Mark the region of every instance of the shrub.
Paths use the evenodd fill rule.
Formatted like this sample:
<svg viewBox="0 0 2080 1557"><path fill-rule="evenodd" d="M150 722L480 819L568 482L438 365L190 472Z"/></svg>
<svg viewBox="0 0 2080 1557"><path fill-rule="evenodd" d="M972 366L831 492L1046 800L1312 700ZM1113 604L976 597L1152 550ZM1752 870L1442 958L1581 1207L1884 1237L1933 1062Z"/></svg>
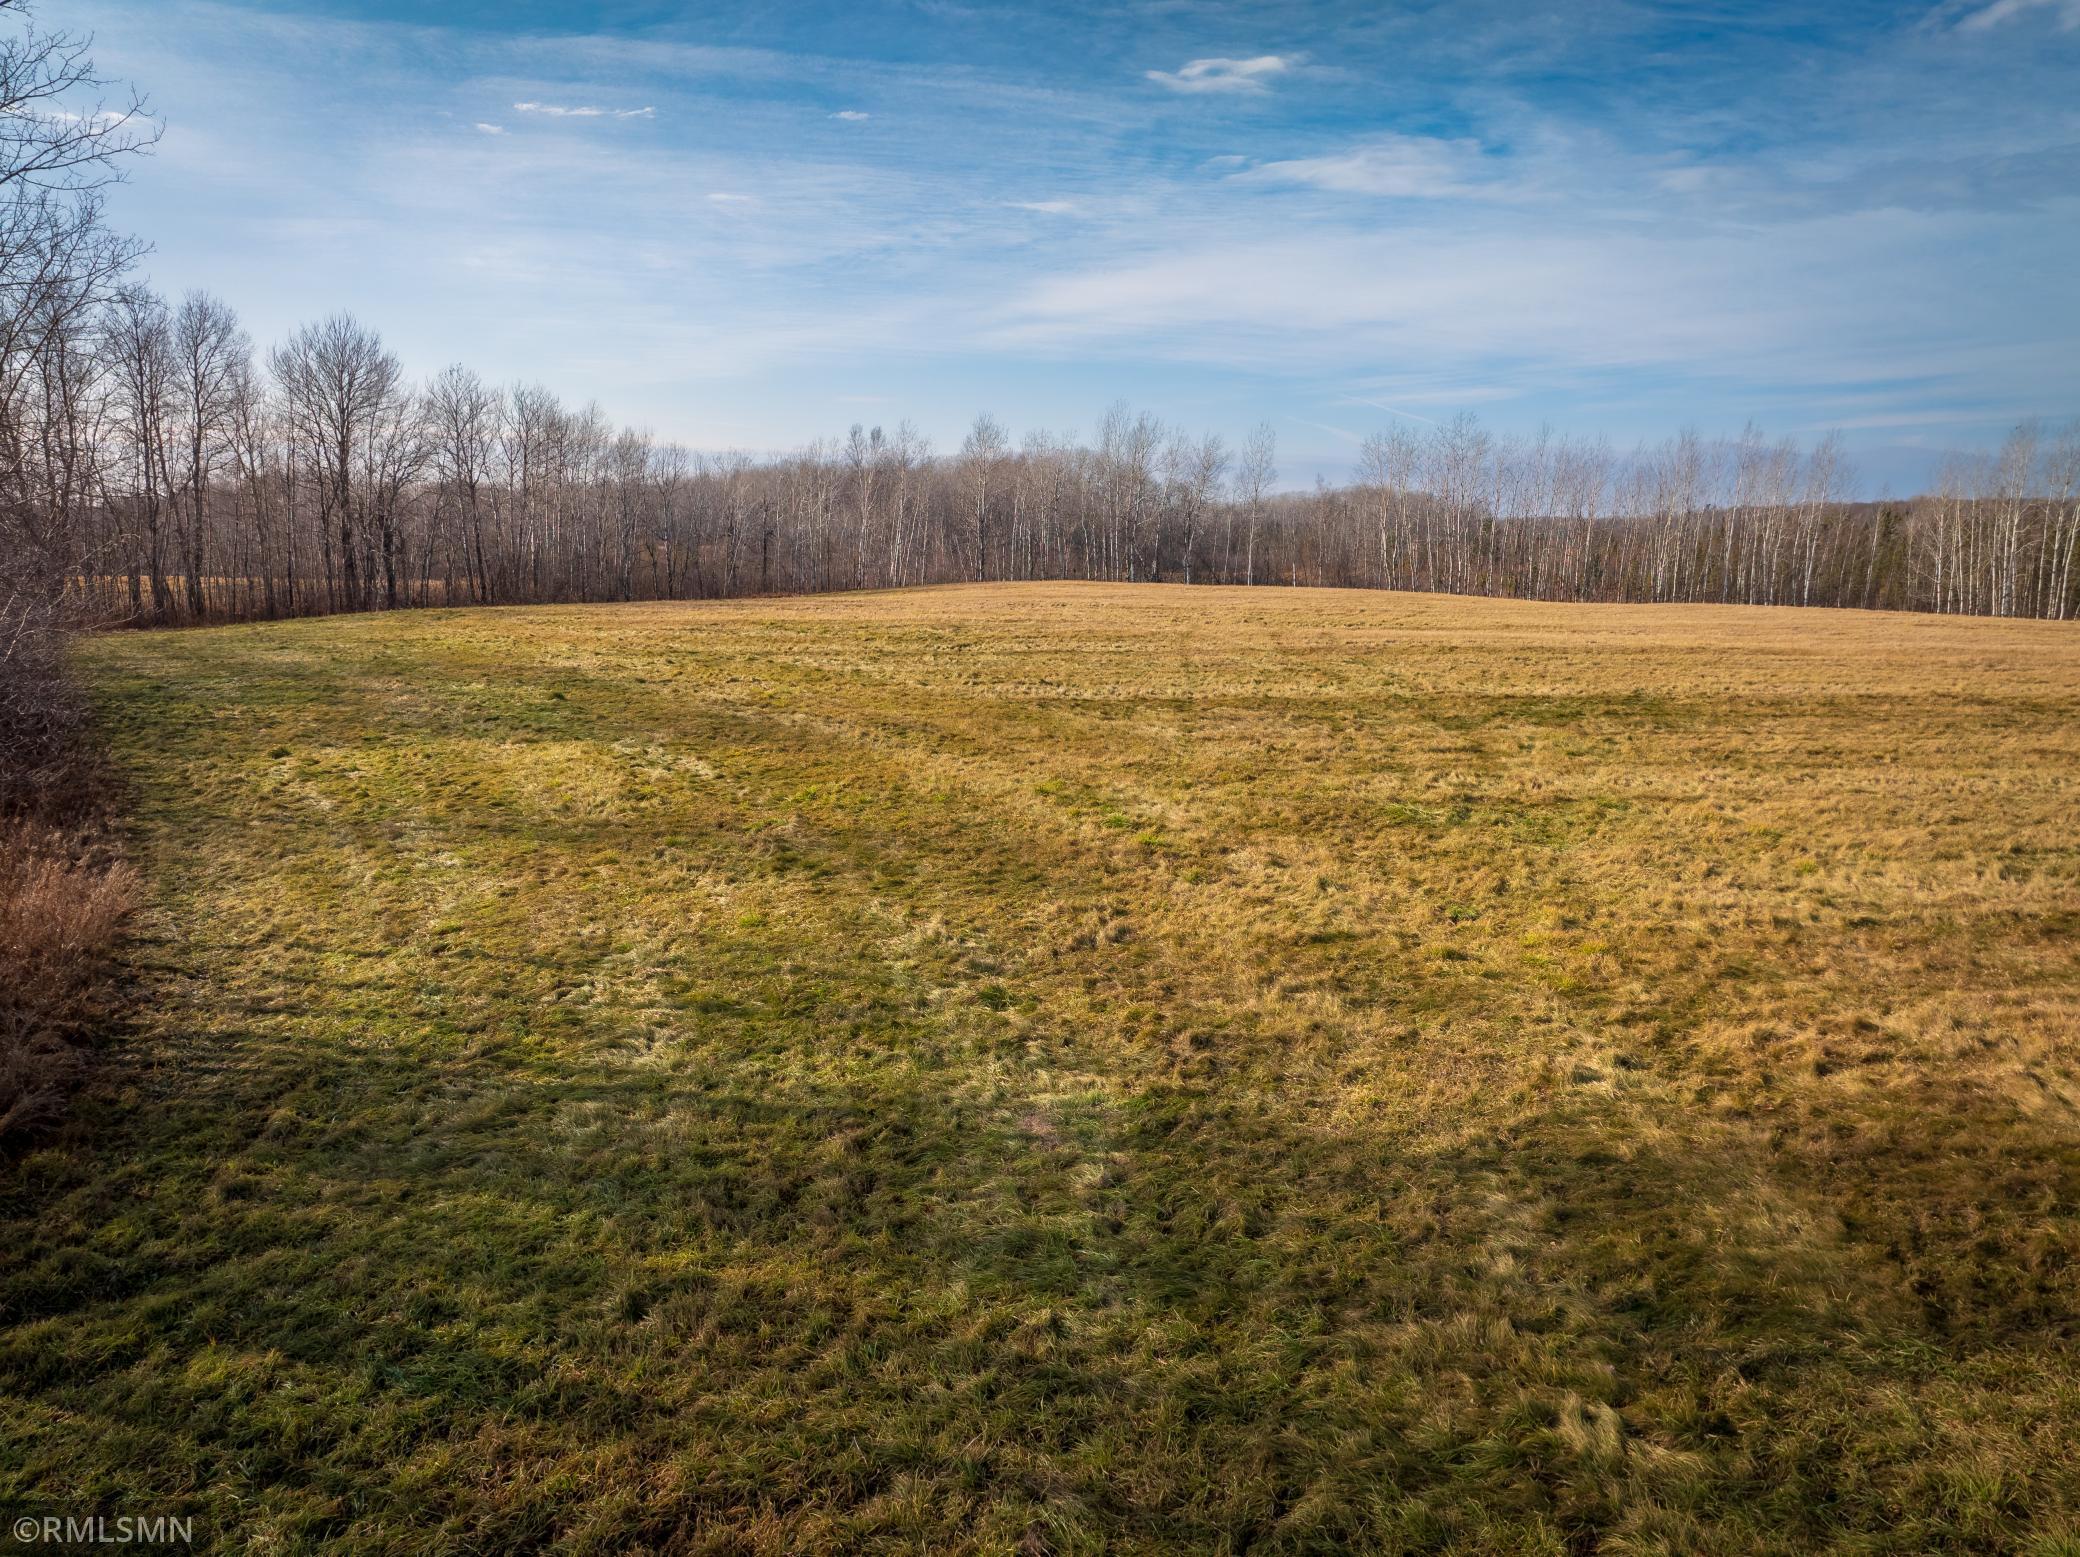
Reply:
<svg viewBox="0 0 2080 1557"><path fill-rule="evenodd" d="M134 873L115 855L109 823L107 781L90 741L84 703L65 668L63 624L56 611L21 592L0 595L0 1144L55 1119L82 1067L82 1044L110 1010L111 952L137 891Z"/></svg>

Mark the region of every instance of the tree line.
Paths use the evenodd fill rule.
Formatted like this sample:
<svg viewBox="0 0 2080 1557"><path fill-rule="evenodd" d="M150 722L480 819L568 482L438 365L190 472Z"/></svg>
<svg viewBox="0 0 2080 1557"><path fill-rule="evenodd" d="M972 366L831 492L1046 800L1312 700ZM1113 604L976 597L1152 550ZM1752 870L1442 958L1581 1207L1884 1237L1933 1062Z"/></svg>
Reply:
<svg viewBox="0 0 2080 1557"><path fill-rule="evenodd" d="M1086 440L1037 430L1016 442L987 414L943 454L911 426L863 427L777 457L700 452L621 426L538 385L495 386L461 365L414 385L375 331L342 314L304 327L260 354L223 301L199 292L171 304L142 288L124 287L42 332L7 411L13 441L39 469L46 568L94 617L158 623L446 604L699 598L1007 579L1342 585L1579 600L1716 601L2071 617L2080 604L2080 423L2052 437L2025 425L1993 456L1953 461L1934 490L1904 503L1854 502L1840 444L1681 435L1621 454L1603 440L1497 434L1467 415L1437 426L1395 426L1364 441L1352 483L1280 492L1275 432L1266 424L1233 447L1116 404Z"/></svg>

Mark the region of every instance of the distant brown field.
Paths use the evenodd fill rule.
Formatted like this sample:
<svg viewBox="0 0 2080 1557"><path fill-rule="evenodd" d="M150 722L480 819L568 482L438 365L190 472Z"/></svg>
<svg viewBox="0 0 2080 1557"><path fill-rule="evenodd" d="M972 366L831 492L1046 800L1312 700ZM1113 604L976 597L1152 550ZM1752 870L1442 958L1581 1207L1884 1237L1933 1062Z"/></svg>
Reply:
<svg viewBox="0 0 2080 1557"><path fill-rule="evenodd" d="M94 619L123 623L138 609L148 614L153 603L150 579L140 578L136 605L132 598L132 581L128 574L75 575L67 582L71 600ZM232 621L260 615L267 599L268 580L262 575L209 575L200 577L206 621ZM305 575L294 580L299 612L316 612L328 609L324 578ZM445 579L412 580L406 593L413 606L439 606L449 601ZM176 620L187 616L187 574L176 573L164 576ZM273 581L278 608L285 615L290 597L290 579L278 575Z"/></svg>
<svg viewBox="0 0 2080 1557"><path fill-rule="evenodd" d="M1046 584L711 604L425 612L96 639L84 654L133 791L158 906L139 963L154 991L138 1032L103 1062L77 1131L21 1166L6 1208L0 1491L26 1503L184 1510L228 1548L1126 1551L2041 1551L2080 1550L2080 636L2070 624L1743 608L1550 605L1382 593Z"/></svg>

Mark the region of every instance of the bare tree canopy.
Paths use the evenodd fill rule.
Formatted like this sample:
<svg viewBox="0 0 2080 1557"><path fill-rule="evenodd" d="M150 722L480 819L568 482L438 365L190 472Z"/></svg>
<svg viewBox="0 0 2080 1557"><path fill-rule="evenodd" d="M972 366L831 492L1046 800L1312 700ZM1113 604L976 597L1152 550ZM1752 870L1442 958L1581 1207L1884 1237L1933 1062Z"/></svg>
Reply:
<svg viewBox="0 0 2080 1557"><path fill-rule="evenodd" d="M123 160L148 146L157 134L134 95L109 108L83 36L38 30L20 0L0 0L0 23L20 21L22 30L0 40L0 740L11 752L35 744L54 704L39 690L54 672L56 612L100 558L107 543L108 509L100 483L103 461L114 453L104 425L111 406L111 354L102 350L114 287L140 248L108 230L102 223L101 189L120 175Z"/></svg>
<svg viewBox="0 0 2080 1557"><path fill-rule="evenodd" d="M1222 437L1172 428L1122 403L1104 412L1092 443L1038 429L1016 442L994 418L981 416L953 455L936 458L912 427L865 427L781 457L694 453L529 384L502 389L455 365L416 390L376 332L344 314L300 328L258 362L228 308L197 297L175 309L133 288L102 308L86 373L98 387L93 499L69 510L76 594L104 618L183 620L435 604L706 597L1004 579L1075 578L1186 583L1347 585L1556 599L1827 605L2071 617L2080 606L2080 431L2021 428L1998 455L1952 465L1935 492L1906 502L1852 503L1840 443L1771 441L1752 426L1728 441L1686 432L1621 454L1601 439L1501 434L1466 416L1426 430L1397 425L1365 439L1351 485L1280 493L1275 431L1261 424L1233 451Z"/></svg>

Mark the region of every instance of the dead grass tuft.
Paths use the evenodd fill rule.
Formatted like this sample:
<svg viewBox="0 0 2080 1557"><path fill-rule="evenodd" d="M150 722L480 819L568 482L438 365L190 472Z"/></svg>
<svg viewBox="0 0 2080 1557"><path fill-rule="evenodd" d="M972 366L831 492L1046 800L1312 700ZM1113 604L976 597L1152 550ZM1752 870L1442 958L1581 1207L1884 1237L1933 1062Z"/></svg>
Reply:
<svg viewBox="0 0 2080 1557"><path fill-rule="evenodd" d="M129 866L108 860L78 838L19 821L0 824L0 1142L11 1142L56 1119L81 1069L81 1049L110 1011L110 957L123 922L138 901L138 884Z"/></svg>
<svg viewBox="0 0 2080 1557"><path fill-rule="evenodd" d="M108 773L93 742L86 704L64 661L65 637L53 617L28 611L16 596L0 619L0 1146L10 1146L57 1118L82 1069L81 1047L108 1012L110 952L138 893L135 875L114 856L108 812Z"/></svg>

